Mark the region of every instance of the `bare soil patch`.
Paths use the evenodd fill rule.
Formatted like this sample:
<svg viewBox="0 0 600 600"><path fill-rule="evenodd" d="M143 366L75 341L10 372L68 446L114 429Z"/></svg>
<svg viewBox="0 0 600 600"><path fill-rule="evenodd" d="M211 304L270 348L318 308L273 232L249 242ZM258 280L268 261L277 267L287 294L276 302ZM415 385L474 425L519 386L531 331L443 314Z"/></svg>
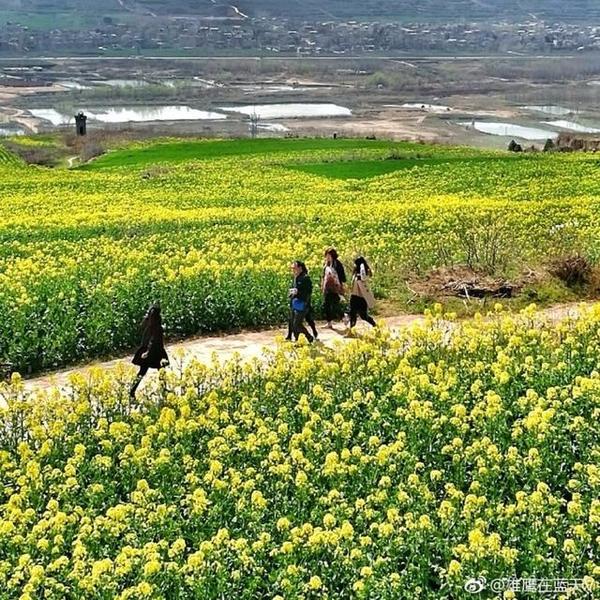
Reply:
<svg viewBox="0 0 600 600"><path fill-rule="evenodd" d="M412 280L407 284L410 290L417 296L433 298L456 297L468 299L475 298L514 298L526 287L542 280L546 275L546 273L529 270L512 279L492 275L476 270L464 265L436 268L423 276Z"/></svg>
<svg viewBox="0 0 600 600"><path fill-rule="evenodd" d="M366 114L356 111L355 117L350 119L309 119L289 120L284 123L290 130L307 135L331 135L336 132L343 136L367 136L372 135L392 139L418 141L437 142L449 139L452 135L452 131L441 128L439 122L427 123L427 114L388 109L381 111L370 111Z"/></svg>

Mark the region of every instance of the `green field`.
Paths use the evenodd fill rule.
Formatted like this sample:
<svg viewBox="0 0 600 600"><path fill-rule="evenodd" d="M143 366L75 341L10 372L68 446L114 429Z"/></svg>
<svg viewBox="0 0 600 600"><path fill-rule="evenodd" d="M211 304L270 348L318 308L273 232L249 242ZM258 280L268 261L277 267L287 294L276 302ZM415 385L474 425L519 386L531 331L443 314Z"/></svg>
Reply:
<svg viewBox="0 0 600 600"><path fill-rule="evenodd" d="M91 8L87 9L80 6L69 6L48 4L34 8L20 10L0 8L0 25L10 22L19 24L34 30L45 30L54 29L77 30L83 28L91 28L102 25L102 18L107 17L126 23L132 20L131 13L118 11L118 5L115 1L113 9L104 9L101 15Z"/></svg>
<svg viewBox="0 0 600 600"><path fill-rule="evenodd" d="M17 164L20 162L15 155L6 150L3 146L0 146L0 166L12 165Z"/></svg>
<svg viewBox="0 0 600 600"><path fill-rule="evenodd" d="M325 1L309 0L301 3L283 4L274 0L240 0L237 5L244 13L253 17L283 17L313 20L355 20L376 21L381 20L423 22L441 21L460 22L466 19L479 20L499 19L522 20L529 18L534 14L545 19L557 19L583 22L600 14L599 9L587 0L576 0L566 3L555 0L498 0L494 2L473 2L469 0L454 0L450 3L439 0L424 0L417 3L406 0L329 0ZM161 17L189 15L200 16L224 16L228 4L206 0L130 0L121 4L116 0L107 0L100 14L91 0L29 0L17 7L14 2L0 10L0 19L18 22L34 28L47 29L59 27L70 29L101 24L103 17L109 16L120 22L154 14Z"/></svg>
<svg viewBox="0 0 600 600"><path fill-rule="evenodd" d="M446 165L451 169L453 163L458 162L467 165L475 166L483 162L487 164L494 159L490 156L478 157L463 157L459 156L435 157L420 156L411 147L412 151L406 152L406 159L403 154L398 154L396 150L391 156L383 159L362 161L354 160L336 161L312 164L301 164L293 167L297 170L319 176L337 179L368 179L400 170L431 166ZM511 158L503 157L497 159L505 162Z"/></svg>
<svg viewBox="0 0 600 600"><path fill-rule="evenodd" d="M114 150L87 164L80 167L81 170L93 170L129 166L137 167L152 164L173 163L233 156L264 155L264 154L275 155L281 153L317 151L339 151L395 149L403 145L382 140L340 139L268 139L244 139L213 141L209 140L203 141L192 140L187 142L178 140L161 141L148 145L143 145ZM414 152L414 145L409 145L410 149Z"/></svg>

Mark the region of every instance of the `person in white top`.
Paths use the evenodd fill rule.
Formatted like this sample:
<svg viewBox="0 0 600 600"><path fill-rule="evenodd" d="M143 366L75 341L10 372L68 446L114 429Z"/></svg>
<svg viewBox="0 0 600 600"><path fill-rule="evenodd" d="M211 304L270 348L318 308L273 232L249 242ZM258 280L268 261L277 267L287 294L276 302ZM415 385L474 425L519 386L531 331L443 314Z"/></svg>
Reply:
<svg viewBox="0 0 600 600"><path fill-rule="evenodd" d="M375 298L368 284L368 280L372 275L372 271L364 257L359 256L354 263L350 301L350 332L356 324L358 316L373 326L377 326L375 320L370 316L368 312L375 304Z"/></svg>

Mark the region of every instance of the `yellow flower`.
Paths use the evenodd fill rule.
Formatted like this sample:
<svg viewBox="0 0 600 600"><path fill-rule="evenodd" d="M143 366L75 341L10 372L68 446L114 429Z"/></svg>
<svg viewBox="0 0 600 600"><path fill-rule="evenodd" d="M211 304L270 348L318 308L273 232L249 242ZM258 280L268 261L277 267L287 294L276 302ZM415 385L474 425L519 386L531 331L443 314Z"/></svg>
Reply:
<svg viewBox="0 0 600 600"><path fill-rule="evenodd" d="M203 564L205 559L205 553L202 551L196 551L188 556L187 562L188 566L192 568L192 569L196 569L200 568Z"/></svg>
<svg viewBox="0 0 600 600"><path fill-rule="evenodd" d="M182 554L185 550L186 546L186 541L181 538L179 538L174 541L169 550L169 557L173 558L178 556Z"/></svg>
<svg viewBox="0 0 600 600"><path fill-rule="evenodd" d="M369 437L369 446L373 448L378 447L381 443L380 437L373 435Z"/></svg>
<svg viewBox="0 0 600 600"><path fill-rule="evenodd" d="M438 481L442 479L443 475L441 471L439 470L435 470L435 469L430 472L430 477L431 481Z"/></svg>
<svg viewBox="0 0 600 600"><path fill-rule="evenodd" d="M308 482L308 478L305 472L301 471L299 471L296 476L295 481L296 485L301 488L306 486Z"/></svg>
<svg viewBox="0 0 600 600"><path fill-rule="evenodd" d="M367 579L373 575L373 570L370 566L365 566L361 568L360 573L360 574L363 579Z"/></svg>
<svg viewBox="0 0 600 600"><path fill-rule="evenodd" d="M152 560L147 562L144 566L143 572L145 577L150 577L158 573L161 569L161 563L157 560Z"/></svg>
<svg viewBox="0 0 600 600"><path fill-rule="evenodd" d="M257 490L254 490L251 495L251 502L254 507L258 509L263 509L267 506L267 502L263 495L261 491Z"/></svg>
<svg viewBox="0 0 600 600"><path fill-rule="evenodd" d="M331 513L327 513L323 518L323 522L326 528L331 529L335 526L336 522L335 518Z"/></svg>
<svg viewBox="0 0 600 600"><path fill-rule="evenodd" d="M458 561L454 560L452 560L449 565L448 568L448 574L451 576L456 576L460 573L462 569L461 565Z"/></svg>
<svg viewBox="0 0 600 600"><path fill-rule="evenodd" d="M431 522L430 517L427 515L421 515L419 518L419 527L422 529L431 529L433 526Z"/></svg>
<svg viewBox="0 0 600 600"><path fill-rule="evenodd" d="M348 521L344 521L341 526L340 531L341 537L347 539L351 539L354 535L354 528L350 522Z"/></svg>
<svg viewBox="0 0 600 600"><path fill-rule="evenodd" d="M153 588L150 583L143 581L145 582L140 582L137 587L137 592L143 597L152 595L153 589Z"/></svg>

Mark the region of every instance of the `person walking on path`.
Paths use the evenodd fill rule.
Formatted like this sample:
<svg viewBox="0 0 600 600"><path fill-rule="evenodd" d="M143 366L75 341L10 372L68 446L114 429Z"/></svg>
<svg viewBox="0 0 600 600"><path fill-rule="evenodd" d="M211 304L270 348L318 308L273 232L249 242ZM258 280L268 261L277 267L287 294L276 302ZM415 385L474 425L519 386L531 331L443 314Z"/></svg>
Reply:
<svg viewBox="0 0 600 600"><path fill-rule="evenodd" d="M317 340L318 338L318 332L316 327L316 323L313 315L312 304L311 304L305 318L307 325L311 328L314 339ZM288 321L288 331L285 339L288 341L292 340L294 335L293 328L293 313L292 304L293 298L290 298L290 307ZM297 337L293 338L297 341Z"/></svg>
<svg viewBox="0 0 600 600"><path fill-rule="evenodd" d="M142 323L142 339L140 347L135 352L132 363L140 367L139 371L130 389L129 397L134 398L138 387L143 378L147 373L150 368L159 369L169 365L169 359L164 346L164 333L162 325L161 310L159 304L153 304L146 314Z"/></svg>
<svg viewBox="0 0 600 600"><path fill-rule="evenodd" d="M328 248L325 253L325 264L323 274L322 287L322 291L324 299L324 310L328 328L333 329L333 320L337 320L341 317L340 302L344 292L344 285L346 282L346 277L344 268L338 257L337 251L333 248Z"/></svg>
<svg viewBox="0 0 600 600"><path fill-rule="evenodd" d="M318 332L316 327L316 323L314 319L312 305L312 280L311 282L311 296L305 317L305 321L312 331L313 338L316 340L318 337ZM294 310L292 306L295 297L290 294L290 305L288 323L288 331L285 339L290 342L293 338L297 341L298 337L294 331L293 324ZM295 274L294 273L292 288L293 290L297 287ZM308 275L308 271L304 263L298 263L303 265L304 274ZM293 270L293 263L292 264L292 272Z"/></svg>
<svg viewBox="0 0 600 600"><path fill-rule="evenodd" d="M298 341L300 334L304 334L310 344L314 341L314 337L309 333L304 324L305 319L309 313L312 291L312 282L308 274L308 271L304 263L300 261L294 261L291 266L292 271L294 275L294 287L290 289L291 307L291 333Z"/></svg>
<svg viewBox="0 0 600 600"><path fill-rule="evenodd" d="M377 326L374 320L367 312L375 305L375 299L368 284L368 279L372 276L372 272L367 262L364 257L359 256L354 263L350 301L350 328L347 334L351 335L352 330L356 324L358 316L373 326Z"/></svg>

